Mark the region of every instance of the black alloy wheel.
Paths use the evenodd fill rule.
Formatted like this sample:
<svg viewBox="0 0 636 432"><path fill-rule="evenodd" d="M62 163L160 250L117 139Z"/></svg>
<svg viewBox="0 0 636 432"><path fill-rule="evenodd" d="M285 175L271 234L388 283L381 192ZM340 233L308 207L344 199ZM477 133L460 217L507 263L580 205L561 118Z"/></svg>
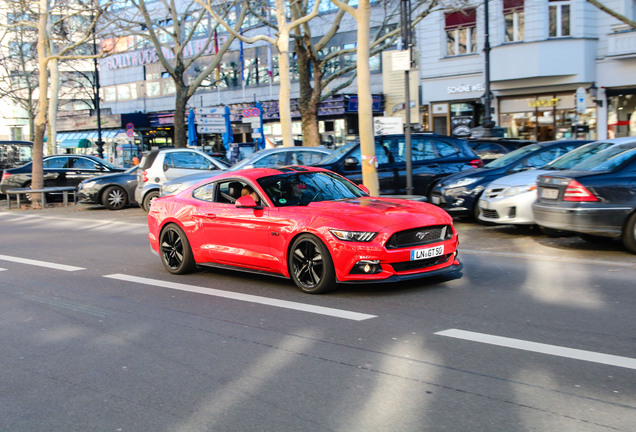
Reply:
<svg viewBox="0 0 636 432"><path fill-rule="evenodd" d="M161 260L165 268L172 274L184 274L192 272L196 269L196 265L189 242L183 230L178 226L174 224L170 224L165 227L162 232L159 240Z"/></svg>
<svg viewBox="0 0 636 432"><path fill-rule="evenodd" d="M125 191L121 187L117 186L111 186L106 188L102 195L102 202L105 207L110 210L117 210L121 209L125 207L128 201L127 195Z"/></svg>
<svg viewBox="0 0 636 432"><path fill-rule="evenodd" d="M310 234L303 234L296 239L293 243L288 258L288 267L291 277L294 282L303 292L313 294L325 293L333 290L336 284L335 273L332 259L326 246L317 238Z"/></svg>

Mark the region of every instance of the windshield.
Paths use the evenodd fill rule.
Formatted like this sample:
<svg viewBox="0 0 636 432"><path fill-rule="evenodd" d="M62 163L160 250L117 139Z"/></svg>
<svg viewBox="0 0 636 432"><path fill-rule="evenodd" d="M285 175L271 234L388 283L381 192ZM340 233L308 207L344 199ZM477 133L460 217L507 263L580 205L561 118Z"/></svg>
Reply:
<svg viewBox="0 0 636 432"><path fill-rule="evenodd" d="M611 147L572 167L573 170L596 171L610 171L618 167L627 160L632 158L636 153L636 143L625 145L616 145Z"/></svg>
<svg viewBox="0 0 636 432"><path fill-rule="evenodd" d="M578 148L569 152L545 166L544 169L564 170L569 169L611 146L614 143L606 142L602 142L600 143L591 143Z"/></svg>
<svg viewBox="0 0 636 432"><path fill-rule="evenodd" d="M486 168L498 168L503 167L518 161L527 155L543 147L536 144L532 144L518 149L508 153L500 157L489 163L484 166Z"/></svg>
<svg viewBox="0 0 636 432"><path fill-rule="evenodd" d="M319 165L332 163L337 161L341 159L342 155L345 154L352 148L359 144L356 142L350 142L341 147L340 147L335 150L328 156L320 161Z"/></svg>
<svg viewBox="0 0 636 432"><path fill-rule="evenodd" d="M350 182L330 172L293 172L295 173L284 174L260 178L258 182L276 207L307 205L312 202L323 201L330 201L369 196Z"/></svg>

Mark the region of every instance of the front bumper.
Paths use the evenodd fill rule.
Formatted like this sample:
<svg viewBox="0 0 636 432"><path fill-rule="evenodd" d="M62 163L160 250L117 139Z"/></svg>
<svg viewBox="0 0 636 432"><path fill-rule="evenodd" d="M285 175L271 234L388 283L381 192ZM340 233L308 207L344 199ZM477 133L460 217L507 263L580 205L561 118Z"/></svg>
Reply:
<svg viewBox="0 0 636 432"><path fill-rule="evenodd" d="M436 205L454 216L468 216L472 215L476 200L483 190L483 187L479 187L471 190L462 187L451 189L447 189L442 192L441 190L434 190L431 194L431 203Z"/></svg>
<svg viewBox="0 0 636 432"><path fill-rule="evenodd" d="M478 204L480 210L479 219L486 222L501 224L523 224L527 225L535 223L532 205L536 199L536 192L534 191L513 196L497 198L480 199Z"/></svg>

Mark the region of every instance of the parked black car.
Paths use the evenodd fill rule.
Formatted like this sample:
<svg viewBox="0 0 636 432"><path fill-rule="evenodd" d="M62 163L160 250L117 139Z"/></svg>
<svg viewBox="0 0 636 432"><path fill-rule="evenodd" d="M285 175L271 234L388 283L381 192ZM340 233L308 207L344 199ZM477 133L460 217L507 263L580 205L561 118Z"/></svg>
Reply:
<svg viewBox="0 0 636 432"><path fill-rule="evenodd" d="M504 176L529 169L541 167L570 151L592 141L586 140L560 140L532 144L522 147L496 159L483 167L469 172L462 172L448 176L437 183L433 188L429 201L443 208L454 216L478 216L479 212L478 201L486 186L492 181Z"/></svg>
<svg viewBox="0 0 636 432"><path fill-rule="evenodd" d="M490 138L472 138L468 139L468 144L482 160L484 164L487 164L498 158L519 148L535 143L537 141L524 140L509 138L488 137Z"/></svg>
<svg viewBox="0 0 636 432"><path fill-rule="evenodd" d="M482 165L482 161L470 148L465 140L431 133L411 134L413 190L414 194L427 196L430 191L431 185L441 178L450 174L465 170L471 170ZM406 154L405 135L384 135L375 137L375 152L380 191L381 194L397 195L406 193ZM358 184L362 183L362 160L359 142L351 142L337 149L330 155L315 166L327 169L338 173Z"/></svg>
<svg viewBox="0 0 636 432"><path fill-rule="evenodd" d="M95 177L81 182L78 187L78 202L82 203L91 204L103 205L110 210L118 210L130 205L137 204L134 197L137 184L137 172L138 166L135 166L122 173L109 174Z"/></svg>
<svg viewBox="0 0 636 432"><path fill-rule="evenodd" d="M636 143L615 145L597 154L568 171L541 175L537 181L538 190L537 199L532 207L536 223L540 226L552 230L558 230L577 233L582 238L589 241L596 241L609 238L621 239L625 247L632 253L636 253Z"/></svg>
<svg viewBox="0 0 636 432"><path fill-rule="evenodd" d="M43 157L43 182L45 187L54 186L76 186L83 180L104 174L121 172L125 171L125 168L115 166L102 159L93 156L68 154L66 155L54 155ZM0 181L0 192L5 194L7 189L30 187L31 183L32 167L32 162L19 167L5 170Z"/></svg>

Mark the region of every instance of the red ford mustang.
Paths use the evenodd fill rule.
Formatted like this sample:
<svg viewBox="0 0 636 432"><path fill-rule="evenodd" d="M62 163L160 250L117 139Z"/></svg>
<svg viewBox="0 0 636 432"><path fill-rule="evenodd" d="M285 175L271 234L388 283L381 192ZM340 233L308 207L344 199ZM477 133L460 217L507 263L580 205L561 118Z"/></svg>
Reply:
<svg viewBox="0 0 636 432"><path fill-rule="evenodd" d="M334 289L337 283L393 281L433 275L462 270L462 265L457 257L458 236L447 213L436 206L412 200L371 197L364 190L343 177L324 169L297 166L277 168L259 168L225 173L208 179L177 194L155 199L148 214L150 244L169 272L175 274L191 272L198 266L224 267L291 278L300 289L308 293L322 293Z"/></svg>

